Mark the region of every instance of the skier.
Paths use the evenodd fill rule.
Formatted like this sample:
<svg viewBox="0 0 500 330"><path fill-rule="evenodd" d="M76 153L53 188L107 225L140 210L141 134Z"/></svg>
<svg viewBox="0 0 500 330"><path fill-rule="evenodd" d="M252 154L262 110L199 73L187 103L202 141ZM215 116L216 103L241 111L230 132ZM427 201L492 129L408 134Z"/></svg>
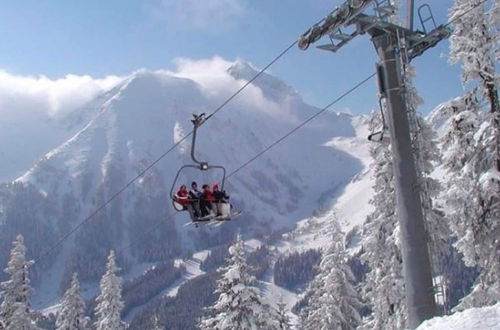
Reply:
<svg viewBox="0 0 500 330"><path fill-rule="evenodd" d="M213 187L213 192L212 192L214 197L217 214L217 216L225 216L230 214L231 205L227 201L230 197L227 195L225 191L220 191L219 188L218 184L214 184Z"/></svg>
<svg viewBox="0 0 500 330"><path fill-rule="evenodd" d="M190 214L192 220L196 220L197 218L201 217L200 205L200 199L202 194L197 188L197 184L194 180L191 185L191 189L188 194L189 202L188 210Z"/></svg>
<svg viewBox="0 0 500 330"><path fill-rule="evenodd" d="M210 213L214 213L215 207L214 209L213 205L215 201L215 198L208 184L204 184L202 187L203 191L200 201L200 207L202 215L202 216L206 216L210 214Z"/></svg>
<svg viewBox="0 0 500 330"><path fill-rule="evenodd" d="M186 204L187 206L189 203L188 197L188 193L187 189L185 185L181 185L178 191L176 192L175 197L175 201L186 208Z"/></svg>
<svg viewBox="0 0 500 330"><path fill-rule="evenodd" d="M191 189L189 192L189 198L192 199L200 199L202 195L202 191L201 193L197 188L197 184L194 180L191 185Z"/></svg>
<svg viewBox="0 0 500 330"><path fill-rule="evenodd" d="M183 209L188 211L190 215L191 219L196 219L200 213L199 212L197 213L196 209L199 209L197 200L193 200L189 198L189 194L185 185L181 185L179 189L175 195L174 198L176 202L183 206Z"/></svg>

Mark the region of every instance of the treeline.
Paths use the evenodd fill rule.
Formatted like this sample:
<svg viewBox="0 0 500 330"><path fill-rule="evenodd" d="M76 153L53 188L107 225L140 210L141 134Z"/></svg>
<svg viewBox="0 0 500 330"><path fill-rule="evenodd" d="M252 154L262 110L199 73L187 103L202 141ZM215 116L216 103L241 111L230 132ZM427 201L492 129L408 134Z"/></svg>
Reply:
<svg viewBox="0 0 500 330"><path fill-rule="evenodd" d="M313 249L311 249L304 252L294 252L288 255L279 257L274 266L274 282L275 284L288 289L294 289L298 286L306 284L318 273L316 267L320 261L321 257L320 251Z"/></svg>
<svg viewBox="0 0 500 330"><path fill-rule="evenodd" d="M173 259L169 261L162 263L150 269L142 275L130 281L124 283L123 290L123 298L125 305L122 314L124 316L128 314L132 308L145 304L162 291L172 285L177 280L181 278L186 271L185 266L175 267Z"/></svg>
<svg viewBox="0 0 500 330"><path fill-rule="evenodd" d="M215 289L218 276L217 272L211 272L197 277L187 282L180 287L175 297L161 297L156 299L141 313L134 318L130 324L129 330L153 329L156 326L172 330L185 330L198 329L197 324L200 318L206 314L204 308L214 303L216 299Z"/></svg>
<svg viewBox="0 0 500 330"><path fill-rule="evenodd" d="M124 283L122 290L122 298L124 303L124 307L121 314L125 318L129 312L134 308L147 303L161 292L173 284L177 280L181 278L186 271L185 266L175 267L173 259L159 264L148 270L140 276ZM87 310L86 314L90 316L93 320L96 303L95 298L94 298L86 302Z"/></svg>

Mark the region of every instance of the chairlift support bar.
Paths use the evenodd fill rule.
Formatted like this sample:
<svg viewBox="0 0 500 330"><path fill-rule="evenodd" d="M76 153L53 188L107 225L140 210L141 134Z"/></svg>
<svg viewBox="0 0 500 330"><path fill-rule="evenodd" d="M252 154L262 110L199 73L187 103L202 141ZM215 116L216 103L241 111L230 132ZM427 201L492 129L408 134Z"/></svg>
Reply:
<svg viewBox="0 0 500 330"><path fill-rule="evenodd" d="M203 113L199 115L193 114L194 119L190 121L192 122L194 127L193 130L191 148L191 152L190 154L192 159L194 163L198 164L200 170L204 171L208 169L208 162L198 161L195 155L195 151L197 132L198 128L206 121L205 113Z"/></svg>

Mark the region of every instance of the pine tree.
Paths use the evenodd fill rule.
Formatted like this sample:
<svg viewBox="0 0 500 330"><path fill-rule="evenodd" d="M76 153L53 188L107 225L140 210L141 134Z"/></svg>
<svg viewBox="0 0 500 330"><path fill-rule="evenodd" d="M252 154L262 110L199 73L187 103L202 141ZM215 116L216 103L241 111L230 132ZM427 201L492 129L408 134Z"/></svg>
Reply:
<svg viewBox="0 0 500 330"><path fill-rule="evenodd" d="M214 316L202 320L200 324L201 329L210 329L225 330L233 329L246 330L269 329L276 329L275 318L273 309L268 305L264 303L260 297L257 289L253 286L255 282L255 278L249 274L249 267L246 260L244 247L244 243L240 235L238 235L234 244L230 246L229 251L230 256L228 262L228 266L221 269L222 273L222 277L217 281L217 288L215 292L219 294L218 300L210 309Z"/></svg>
<svg viewBox="0 0 500 330"><path fill-rule="evenodd" d="M406 320L405 296L402 260L400 246L398 221L396 217L396 212L392 163L389 141L385 140L378 143L373 143L370 152L374 162L374 195L370 203L374 206L374 210L368 217L363 229L365 238L362 259L372 269L368 274L363 288L364 298L370 305L373 312L370 319L366 321L364 326L368 329L399 329L404 328ZM372 129L380 126L381 117L377 114L373 116L371 124Z"/></svg>
<svg viewBox="0 0 500 330"><path fill-rule="evenodd" d="M286 306L281 297L279 302L277 304L277 316L276 314L277 320L277 330L287 330L291 329L291 323L290 318L287 311Z"/></svg>
<svg viewBox="0 0 500 330"><path fill-rule="evenodd" d="M320 271L309 285L307 291L309 297L307 305L301 312L301 327L304 329L316 329L320 330L335 329L356 329L361 323L361 318L359 311L363 306L352 283L356 280L347 262L349 257L344 246L344 236L336 219L332 219L329 227L331 239L331 243L326 250L320 264Z"/></svg>
<svg viewBox="0 0 500 330"><path fill-rule="evenodd" d="M486 177L481 178L486 189L495 188L500 188L500 104L498 88L499 77L497 73L495 63L500 59L500 30L499 25L500 1L495 0L487 13L487 3L481 0L456 0L450 11L450 19L453 23L454 29L451 37L450 62L455 63L461 62L462 66L462 77L463 83L477 83L477 88L473 89L474 96L479 100L486 98L489 104L489 110L484 119L481 131L481 136L477 137L478 141L478 149L482 155L476 157L480 170ZM490 213L500 212L500 201L497 197L492 203L486 195L484 202L492 204L487 207ZM493 191L498 194L498 189Z"/></svg>
<svg viewBox="0 0 500 330"><path fill-rule="evenodd" d="M165 327L161 325L158 317L155 315L153 319L153 326L154 326L153 330L163 330L164 328Z"/></svg>
<svg viewBox="0 0 500 330"><path fill-rule="evenodd" d="M127 325L121 321L121 315L124 305L121 296L121 278L116 274L120 269L116 264L114 251L111 251L108 257L107 270L100 282L100 294L96 299L97 305L95 311L97 318L95 324L96 330L117 330L126 329Z"/></svg>
<svg viewBox="0 0 500 330"><path fill-rule="evenodd" d="M489 25L493 38L493 46L494 58L497 63L500 62L500 0L493 0L493 4L491 9L489 13Z"/></svg>
<svg viewBox="0 0 500 330"><path fill-rule="evenodd" d="M482 178L485 174L480 172L481 143L477 140L481 135L482 119L485 114L480 111L480 107L474 93L468 93L463 99L455 102L452 107L453 115L450 119L449 128L443 139L443 148L446 152L444 158L445 166L449 174L444 198L449 209L448 220L449 226L456 239L454 246L462 253L465 264L470 267L477 266L481 268L481 273L476 282L472 293L459 305L457 309L464 309L472 306L477 307L491 304L500 299L500 292L498 275L500 271L500 262L497 255L499 247L500 227L498 223L498 205L495 212L495 199L498 199L498 188L495 192L486 187ZM485 183L495 183L492 179Z"/></svg>
<svg viewBox="0 0 500 330"><path fill-rule="evenodd" d="M456 0L450 11L450 21L453 22L453 32L450 38L450 62L455 63L461 62L462 66L462 79L464 83L476 81L479 83L478 94L477 96L484 95L490 103L491 113L499 114L500 108L498 94L498 78L495 68L495 59L498 55L498 37L499 28L495 24L499 19L495 16L499 10L498 0L496 0L489 13L486 12L486 2L482 0ZM490 22L493 23L490 27Z"/></svg>
<svg viewBox="0 0 500 330"><path fill-rule="evenodd" d="M464 83L476 83L476 87L464 96L462 104L456 105L456 112L451 120L452 124L444 142L451 147L446 164L451 178L448 184L447 203L451 210L450 226L457 239L455 246L463 254L466 265L480 267L481 272L470 295L464 299L459 308L477 307L492 304L500 299L500 261L497 254L500 249L500 224L498 220L500 216L500 111L498 92L498 76L495 69L495 61L499 55L499 25L489 25L498 23L499 1L495 0L489 12L486 12L487 4L477 0L456 0L450 12L450 18L453 22L454 31L451 37L450 61L454 63L458 62L462 63L462 78ZM484 111L478 104L485 98L489 104L489 111Z"/></svg>
<svg viewBox="0 0 500 330"><path fill-rule="evenodd" d="M78 274L74 273L72 279L70 286L65 293L59 314L57 315L56 326L56 330L83 330L88 329L87 322L84 314L85 304L80 295L80 287L77 275Z"/></svg>
<svg viewBox="0 0 500 330"><path fill-rule="evenodd" d="M10 280L1 283L3 301L0 307L0 319L5 330L33 330L39 328L33 323L30 307L29 298L33 291L30 285L29 274L28 269L34 262L26 260L26 248L24 244L23 236L19 235L13 243L13 248L10 255L10 260L4 271L10 275Z"/></svg>

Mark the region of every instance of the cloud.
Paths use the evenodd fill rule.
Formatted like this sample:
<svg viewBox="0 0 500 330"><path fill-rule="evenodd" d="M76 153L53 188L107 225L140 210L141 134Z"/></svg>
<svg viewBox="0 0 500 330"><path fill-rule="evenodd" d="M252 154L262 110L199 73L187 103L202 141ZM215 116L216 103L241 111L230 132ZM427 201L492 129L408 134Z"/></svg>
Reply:
<svg viewBox="0 0 500 330"><path fill-rule="evenodd" d="M97 79L87 75L82 76L70 74L57 79L51 79L45 76L24 76L16 75L0 70L0 115L4 121L10 118L24 118L30 115L46 116L59 118L86 105L90 101L100 94L112 88L129 77L109 76ZM212 58L197 60L186 58L178 58L174 60L174 70L169 71L159 70L155 72L193 80L201 87L203 94L217 102L222 102L247 82L242 79L236 79L228 73L228 69L240 61L229 61L217 56ZM277 116L285 114L288 110L286 104L278 104L266 98L261 89L252 84L233 100L230 104L239 104L243 107Z"/></svg>
<svg viewBox="0 0 500 330"><path fill-rule="evenodd" d="M234 63L217 56L210 59L205 59L197 60L186 58L177 58L173 61L176 68L171 74L178 77L190 79L198 83L202 87L206 94L214 96L224 96L229 92L231 85L234 89L234 84L235 80L227 71Z"/></svg>
<svg viewBox="0 0 500 330"><path fill-rule="evenodd" d="M174 60L175 70L167 73L177 77L193 80L201 86L202 90L207 97L217 99L221 101L229 97L248 81L241 79L235 79L228 71L229 67L243 63L239 60L232 62L217 56L210 59L205 59L197 60L186 58L178 58ZM232 103L240 104L249 109L266 113L271 116L293 119L288 108L287 104L279 104L266 98L264 94L260 88L250 83L236 98L232 100ZM240 67L252 67L249 63L248 66L244 65L240 65ZM253 69L257 72L259 69Z"/></svg>
<svg viewBox="0 0 500 330"><path fill-rule="evenodd" d="M45 76L21 76L11 74L5 71L0 70L0 114L5 115L21 115L21 112L36 112L53 116L65 114L82 106L99 94L115 86L125 78L115 76L110 76L100 79L95 79L88 75L80 76L70 74L58 79L51 79Z"/></svg>
<svg viewBox="0 0 500 330"><path fill-rule="evenodd" d="M181 24L183 28L194 29L203 29L217 27L228 27L238 22L238 19L245 15L248 11L247 6L244 0L161 0L160 5L155 8L153 15L157 18L164 21L169 21L174 20L176 24Z"/></svg>

